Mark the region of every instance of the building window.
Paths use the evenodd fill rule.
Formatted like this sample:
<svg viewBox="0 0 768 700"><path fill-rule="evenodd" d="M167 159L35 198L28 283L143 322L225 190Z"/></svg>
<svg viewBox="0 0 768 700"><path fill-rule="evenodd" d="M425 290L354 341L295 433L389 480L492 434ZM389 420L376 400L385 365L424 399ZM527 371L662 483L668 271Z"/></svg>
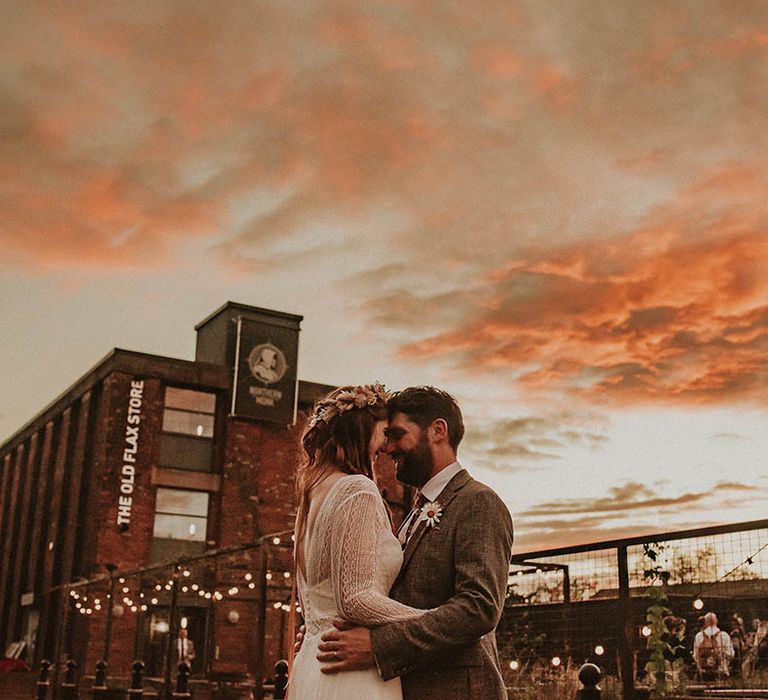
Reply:
<svg viewBox="0 0 768 700"><path fill-rule="evenodd" d="M213 458L213 441L216 398L215 394L166 386L163 419L163 430L160 440L159 464L161 467L199 471L211 471Z"/></svg>
<svg viewBox="0 0 768 700"><path fill-rule="evenodd" d="M152 561L159 562L204 553L207 531L207 520L209 497L208 492L165 488L161 487L157 489L152 549Z"/></svg>

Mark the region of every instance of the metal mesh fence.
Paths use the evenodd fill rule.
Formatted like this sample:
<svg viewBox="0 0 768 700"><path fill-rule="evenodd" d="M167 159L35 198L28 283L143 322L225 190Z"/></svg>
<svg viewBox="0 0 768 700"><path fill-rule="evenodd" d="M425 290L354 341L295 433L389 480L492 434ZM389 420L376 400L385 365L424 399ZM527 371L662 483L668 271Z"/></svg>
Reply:
<svg viewBox="0 0 768 700"><path fill-rule="evenodd" d="M713 689L765 689L768 698L768 520L516 555L510 568L508 595L497 637L510 697L571 697L576 691L575 671L584 661L598 664L607 676L603 683L603 697L627 697L634 687L686 688L690 691ZM695 636L705 627L704 614L715 613L721 633L717 638L717 670L703 668L703 651L694 659Z"/></svg>

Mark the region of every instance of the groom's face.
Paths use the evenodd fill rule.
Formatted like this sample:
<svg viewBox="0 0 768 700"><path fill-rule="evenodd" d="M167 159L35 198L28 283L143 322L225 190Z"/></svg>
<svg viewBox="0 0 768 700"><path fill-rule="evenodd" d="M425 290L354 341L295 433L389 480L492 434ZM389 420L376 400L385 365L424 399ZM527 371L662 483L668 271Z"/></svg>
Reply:
<svg viewBox="0 0 768 700"><path fill-rule="evenodd" d="M399 481L417 487L423 486L431 477L433 466L433 460L432 453L425 430L402 413L397 413L390 420L385 433L387 439L386 452L395 463L396 467L396 475Z"/></svg>

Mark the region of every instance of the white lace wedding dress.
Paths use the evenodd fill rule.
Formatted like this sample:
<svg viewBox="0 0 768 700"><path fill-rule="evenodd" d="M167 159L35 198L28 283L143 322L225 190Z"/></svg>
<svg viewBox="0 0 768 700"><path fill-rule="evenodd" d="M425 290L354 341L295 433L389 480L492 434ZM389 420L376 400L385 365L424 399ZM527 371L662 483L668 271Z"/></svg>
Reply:
<svg viewBox="0 0 768 700"><path fill-rule="evenodd" d="M308 526L305 542L306 581L300 574L297 582L300 601L306 626L306 633L302 647L294 662L289 687L289 700L403 700L399 677L385 683L375 669L321 674L317 647L323 633L332 628L332 618L339 617L362 626L370 626L419 615L422 611L404 605L388 598L387 594L402 565L401 545L392 533L382 498L374 482L363 475L347 475L339 479L329 490Z"/></svg>

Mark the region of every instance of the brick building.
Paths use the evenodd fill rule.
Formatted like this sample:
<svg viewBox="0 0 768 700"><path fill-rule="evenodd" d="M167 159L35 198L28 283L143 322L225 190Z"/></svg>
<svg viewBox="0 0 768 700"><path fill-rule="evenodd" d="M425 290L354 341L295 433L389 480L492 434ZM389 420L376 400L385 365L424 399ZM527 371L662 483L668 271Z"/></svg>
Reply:
<svg viewBox="0 0 768 700"><path fill-rule="evenodd" d="M291 583L291 531L295 512L293 486L300 427L314 400L332 387L298 380L296 370L301 317L229 302L197 326L196 359L190 361L116 349L0 447L0 643L4 649L17 640L24 642L22 655L32 662L71 656L86 673L93 673L96 661L108 655L111 677L127 676L133 659L145 659L148 676L162 676L173 659L177 628L186 627L197 651L192 670L197 676L244 671L257 678L268 674L276 660L286 655L291 636L287 628ZM382 485L396 519L401 518L407 494L394 480Z"/></svg>

